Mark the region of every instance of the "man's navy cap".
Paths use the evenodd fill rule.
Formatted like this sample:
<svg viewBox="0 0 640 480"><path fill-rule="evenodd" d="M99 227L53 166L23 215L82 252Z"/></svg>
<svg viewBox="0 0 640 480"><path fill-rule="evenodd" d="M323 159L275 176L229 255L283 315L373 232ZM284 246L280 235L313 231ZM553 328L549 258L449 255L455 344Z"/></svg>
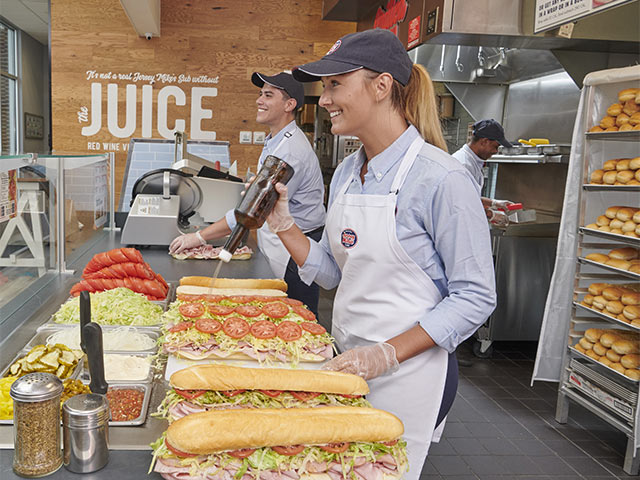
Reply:
<svg viewBox="0 0 640 480"><path fill-rule="evenodd" d="M406 86L409 80L413 64L408 55L402 42L390 31L382 29L372 29L364 31L346 35L339 39L331 48L323 58L317 61L296 67L293 71L293 77L302 82L310 82L319 80L319 77L344 74L363 68L379 73L387 72L397 81Z"/></svg>
<svg viewBox="0 0 640 480"><path fill-rule="evenodd" d="M493 119L486 119L476 122L473 126L473 135L479 138L486 138L490 140L498 141L503 147L512 147L511 143L507 141L504 134L504 130L500 123Z"/></svg>
<svg viewBox="0 0 640 480"><path fill-rule="evenodd" d="M279 73L273 76L269 76L255 71L252 75L251 80L254 85L260 88L266 83L280 89L284 90L291 98L295 99L297 103L296 108L301 108L304 104L304 87L300 82L293 78L292 74L284 72Z"/></svg>

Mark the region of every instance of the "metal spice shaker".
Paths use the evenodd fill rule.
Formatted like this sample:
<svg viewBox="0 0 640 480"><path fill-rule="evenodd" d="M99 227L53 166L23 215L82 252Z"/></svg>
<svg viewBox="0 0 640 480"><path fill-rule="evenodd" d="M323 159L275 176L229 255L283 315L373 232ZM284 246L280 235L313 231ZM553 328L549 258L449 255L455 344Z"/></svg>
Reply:
<svg viewBox="0 0 640 480"><path fill-rule="evenodd" d="M10 395L14 402L14 447L13 470L19 475L25 477L41 477L55 472L62 464L62 455L60 443L60 403L61 395L64 389L62 381L54 375L47 373L30 373L20 378L13 383L10 390Z"/></svg>
<svg viewBox="0 0 640 480"><path fill-rule="evenodd" d="M108 403L104 395L91 393L73 396L65 402L62 409L63 427L64 465L69 471L77 473L88 473L96 471L104 467L108 461L108 425L110 414Z"/></svg>

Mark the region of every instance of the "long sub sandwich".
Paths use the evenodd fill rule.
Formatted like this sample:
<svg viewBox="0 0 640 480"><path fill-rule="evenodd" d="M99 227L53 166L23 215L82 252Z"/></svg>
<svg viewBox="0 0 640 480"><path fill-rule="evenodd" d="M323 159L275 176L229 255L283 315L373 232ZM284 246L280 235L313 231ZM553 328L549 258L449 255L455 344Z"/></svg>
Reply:
<svg viewBox="0 0 640 480"><path fill-rule="evenodd" d="M384 411L370 408L334 407L322 407L313 409L276 409L216 410L188 415L171 424L166 433L152 445L155 463L151 467L166 479L247 480L255 479L270 480L308 480L373 479L388 480L401 478L407 468L406 443L399 439L404 431L402 423L397 417Z"/></svg>
<svg viewBox="0 0 640 480"><path fill-rule="evenodd" d="M299 362L320 362L332 357L332 338L316 320L315 315L296 300L262 295L244 295L226 296L213 294L195 297L180 297L164 314L163 336L160 340L165 352L195 360L207 358L228 359L253 359L263 362L286 362L295 365Z"/></svg>
<svg viewBox="0 0 640 480"><path fill-rule="evenodd" d="M158 408L157 415L174 421L186 415L215 409L232 408L298 408L328 406L341 406L370 407L370 403L363 398L369 391L367 383L359 376L334 371L263 368L259 369L208 364L189 367L174 373L169 380L171 388Z"/></svg>

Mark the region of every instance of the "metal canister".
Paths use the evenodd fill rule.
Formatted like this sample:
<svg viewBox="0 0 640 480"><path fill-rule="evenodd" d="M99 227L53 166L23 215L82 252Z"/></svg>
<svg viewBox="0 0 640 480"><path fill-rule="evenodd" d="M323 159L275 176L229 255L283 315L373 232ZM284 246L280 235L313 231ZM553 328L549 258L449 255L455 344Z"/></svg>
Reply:
<svg viewBox="0 0 640 480"><path fill-rule="evenodd" d="M108 461L108 425L110 414L108 403L104 395L90 393L74 396L65 402L62 409L63 429L64 464L69 471L76 473L88 473L96 471L104 467Z"/></svg>
<svg viewBox="0 0 640 480"><path fill-rule="evenodd" d="M13 470L19 475L25 477L41 477L54 472L62 465L62 455L60 445L60 400L64 387L60 379L54 375L47 373L30 373L20 378L13 383L10 390L10 395L14 402L14 447Z"/></svg>

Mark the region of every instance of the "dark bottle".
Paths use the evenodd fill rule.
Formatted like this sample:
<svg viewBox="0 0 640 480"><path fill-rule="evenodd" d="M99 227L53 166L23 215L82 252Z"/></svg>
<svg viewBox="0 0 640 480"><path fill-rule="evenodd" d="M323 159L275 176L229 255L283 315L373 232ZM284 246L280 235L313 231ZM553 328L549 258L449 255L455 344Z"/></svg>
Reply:
<svg viewBox="0 0 640 480"><path fill-rule="evenodd" d="M231 259L233 253L238 247L247 231L260 228L273 208L278 198L278 194L274 187L276 183L286 184L294 174L294 169L284 161L274 156L268 155L256 177L244 194L234 211L237 223L219 255L220 259L227 262Z"/></svg>

